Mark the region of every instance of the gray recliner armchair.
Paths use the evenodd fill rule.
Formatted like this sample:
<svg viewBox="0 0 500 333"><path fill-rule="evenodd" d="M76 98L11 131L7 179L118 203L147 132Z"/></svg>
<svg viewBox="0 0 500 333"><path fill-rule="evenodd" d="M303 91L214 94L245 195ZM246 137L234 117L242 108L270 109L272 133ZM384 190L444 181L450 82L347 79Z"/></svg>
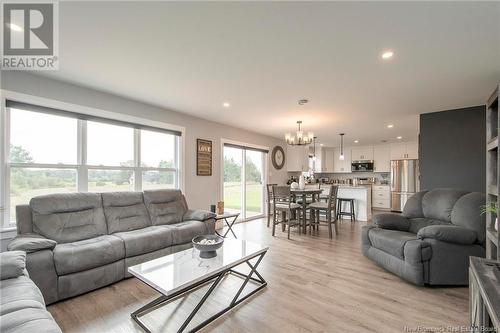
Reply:
<svg viewBox="0 0 500 333"><path fill-rule="evenodd" d="M436 189L429 191L423 191L415 194L407 201L402 214L386 213L375 215L373 219L373 224L364 226L362 232L362 250L364 255L382 267L408 281L418 285L468 285L468 272L469 256L485 257L485 217L481 215L481 206L485 204L486 197L483 193L461 191L450 189Z"/></svg>

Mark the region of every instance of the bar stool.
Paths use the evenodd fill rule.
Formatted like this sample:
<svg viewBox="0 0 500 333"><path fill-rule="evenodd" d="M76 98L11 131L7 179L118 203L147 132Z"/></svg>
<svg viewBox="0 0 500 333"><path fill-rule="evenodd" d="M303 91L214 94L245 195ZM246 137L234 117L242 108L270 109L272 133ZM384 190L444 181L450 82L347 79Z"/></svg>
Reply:
<svg viewBox="0 0 500 333"><path fill-rule="evenodd" d="M351 198L338 198L337 215L337 219L341 219L343 215L344 216L349 216L352 223L356 220L354 207L354 203L355 199ZM342 210L343 206L343 203L349 203L350 210L346 212Z"/></svg>

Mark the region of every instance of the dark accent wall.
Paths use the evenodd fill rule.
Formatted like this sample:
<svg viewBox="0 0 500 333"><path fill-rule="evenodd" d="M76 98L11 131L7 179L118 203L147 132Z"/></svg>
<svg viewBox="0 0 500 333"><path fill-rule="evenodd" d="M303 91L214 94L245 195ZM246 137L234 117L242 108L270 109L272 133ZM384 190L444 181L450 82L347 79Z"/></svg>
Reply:
<svg viewBox="0 0 500 333"><path fill-rule="evenodd" d="M420 115L419 159L420 167L420 186L421 190L443 187L454 188L472 191L485 192L486 180L486 141L486 112L485 105L424 114Z"/></svg>

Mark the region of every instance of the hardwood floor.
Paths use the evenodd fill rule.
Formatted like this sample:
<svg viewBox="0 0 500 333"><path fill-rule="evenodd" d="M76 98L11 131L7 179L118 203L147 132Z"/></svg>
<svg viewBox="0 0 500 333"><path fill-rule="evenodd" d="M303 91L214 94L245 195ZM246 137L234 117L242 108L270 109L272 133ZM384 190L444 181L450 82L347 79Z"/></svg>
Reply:
<svg viewBox="0 0 500 333"><path fill-rule="evenodd" d="M258 269L268 282L267 288L204 328L203 332L402 332L419 327L441 327L467 325L468 301L468 288L438 288L416 287L381 269L363 256L360 249L361 222L352 223L346 220L339 223L339 235L330 240L327 228L321 228L319 233L303 235L292 232L292 239L287 241L286 234L277 228L276 237L272 237L265 218L235 225L234 230L241 239L269 244L270 249ZM48 308L64 332L143 332L130 318L130 313L160 295L136 279L131 278L102 289L52 305ZM154 332L174 332L202 295L204 288L186 298L147 314L143 319ZM206 318L227 303L242 282L235 277L229 277L219 285L214 296L200 309L199 316ZM175 318L166 323L168 317Z"/></svg>

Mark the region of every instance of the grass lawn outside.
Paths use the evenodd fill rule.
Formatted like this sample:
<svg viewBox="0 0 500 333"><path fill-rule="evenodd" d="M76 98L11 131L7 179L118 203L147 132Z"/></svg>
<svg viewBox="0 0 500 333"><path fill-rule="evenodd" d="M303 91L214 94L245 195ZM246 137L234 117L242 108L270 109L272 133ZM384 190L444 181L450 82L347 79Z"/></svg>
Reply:
<svg viewBox="0 0 500 333"><path fill-rule="evenodd" d="M247 183L246 204L247 208L246 215L247 217L252 216L259 215L263 213L263 185L259 183ZM224 208L230 210L241 211L241 183L237 182L224 182Z"/></svg>

